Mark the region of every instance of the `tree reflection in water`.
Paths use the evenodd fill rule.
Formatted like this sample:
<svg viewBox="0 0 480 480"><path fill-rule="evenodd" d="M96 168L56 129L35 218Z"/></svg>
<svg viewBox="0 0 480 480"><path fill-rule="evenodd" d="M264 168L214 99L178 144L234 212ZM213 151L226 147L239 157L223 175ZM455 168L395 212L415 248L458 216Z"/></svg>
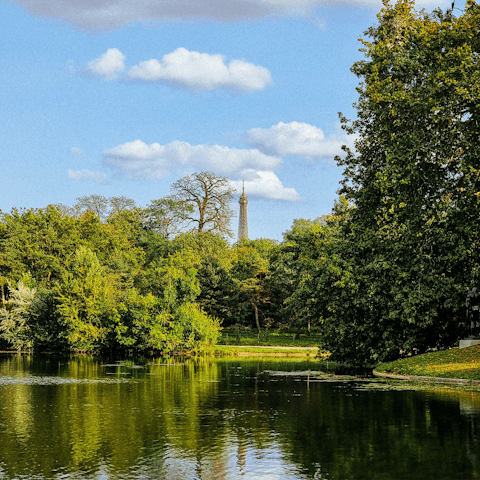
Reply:
<svg viewBox="0 0 480 480"><path fill-rule="evenodd" d="M0 478L61 479L289 479L410 478L433 479L480 477L480 392L449 389L413 388L406 390L382 381L319 374L318 370L325 367L313 361L262 359L253 361L229 359L141 359L110 363L88 357L59 358L42 356L4 355L0 362ZM290 374L277 375L279 369ZM291 373L302 369L304 374Z"/></svg>

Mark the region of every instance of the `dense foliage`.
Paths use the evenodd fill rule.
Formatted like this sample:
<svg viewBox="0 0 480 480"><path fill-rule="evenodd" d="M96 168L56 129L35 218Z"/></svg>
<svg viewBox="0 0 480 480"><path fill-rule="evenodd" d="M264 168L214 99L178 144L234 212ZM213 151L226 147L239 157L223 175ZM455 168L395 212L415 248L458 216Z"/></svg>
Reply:
<svg viewBox="0 0 480 480"><path fill-rule="evenodd" d="M451 12L415 13L412 1L402 0L392 7L387 0L379 16L379 24L366 32L370 41L362 40L366 59L355 64L351 70L362 80L358 88L357 119L352 122L342 118L345 130L357 136L356 151L336 160L346 168L340 192L343 196L332 216L311 222L297 221L285 238L283 262L279 263L278 273L290 283L284 307L302 323L320 319L324 347L332 352L333 358L348 363L373 364L402 356L450 346L468 332L465 323L465 299L467 290L479 280L480 120L480 6L470 0L463 15L456 19Z"/></svg>
<svg viewBox="0 0 480 480"><path fill-rule="evenodd" d="M344 356L370 363L393 358L403 354L450 346L464 332L464 303L467 290L478 278L479 257L480 133L479 117L480 99L480 6L469 0L464 14L456 19L451 12L436 11L431 15L414 12L412 2L403 0L392 7L387 2L379 15L379 25L368 30L370 41L363 42L367 59L355 64L352 70L362 79L357 106L358 119L345 127L358 135L357 154L349 153L341 163L346 167L343 192L355 206L346 225L346 260L354 259L351 280L347 287L351 299L345 303L340 314L327 321L328 346L338 342L338 334L353 324L349 334L341 339L339 347L345 351ZM362 353L354 352L353 343Z"/></svg>
<svg viewBox="0 0 480 480"><path fill-rule="evenodd" d="M133 201L124 197L106 198L100 195L79 198L76 206L51 205L43 209L14 210L0 217L0 284L1 290L0 337L5 347L23 350L124 351L150 351L173 352L193 350L215 342L219 333L219 319L205 311L197 300L200 293L200 273L207 265L208 255L202 255L211 249L220 251L227 248L225 240L216 233L189 232L170 240L165 228L160 225L164 217L158 214L152 223L152 205L145 209L138 208ZM217 194L221 191L226 179L218 179ZM170 200L151 202L154 206L162 203L170 205ZM179 211L187 211L177 206Z"/></svg>
<svg viewBox="0 0 480 480"><path fill-rule="evenodd" d="M177 352L194 350L216 342L221 324L263 327L274 324L270 316L271 299L268 284L269 260L278 245L271 240L245 241L232 246L227 243L232 213L228 206L232 191L226 180L206 171L178 180L171 189L176 194L153 201L143 210L127 197L106 198L100 195L79 198L76 206L50 205L43 209L16 210L0 215L0 340L5 348L21 350L68 350L80 352ZM192 194L197 201L189 200L188 193Z"/></svg>

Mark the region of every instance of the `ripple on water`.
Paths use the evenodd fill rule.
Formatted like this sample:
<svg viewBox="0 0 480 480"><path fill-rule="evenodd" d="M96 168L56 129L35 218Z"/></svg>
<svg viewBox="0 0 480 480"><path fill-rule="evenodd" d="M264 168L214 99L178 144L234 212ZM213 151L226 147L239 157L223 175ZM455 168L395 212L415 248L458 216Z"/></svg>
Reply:
<svg viewBox="0 0 480 480"><path fill-rule="evenodd" d="M133 381L131 379L119 378L97 379L84 379L44 376L30 376L25 376L20 377L10 376L0 376L0 386L7 385L52 385L75 384L106 384L129 383Z"/></svg>

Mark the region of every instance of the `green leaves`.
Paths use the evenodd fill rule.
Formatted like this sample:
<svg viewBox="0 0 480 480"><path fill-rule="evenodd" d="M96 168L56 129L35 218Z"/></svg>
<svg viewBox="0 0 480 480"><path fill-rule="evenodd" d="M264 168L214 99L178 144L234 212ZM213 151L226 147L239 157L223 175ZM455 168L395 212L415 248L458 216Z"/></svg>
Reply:
<svg viewBox="0 0 480 480"><path fill-rule="evenodd" d="M65 328L64 334L71 348L77 351L92 351L106 346L108 337L118 317L117 307L120 293L117 288L115 276L107 274L106 269L100 263L95 253L86 247L80 247L73 258L71 270L63 274L63 282L58 285L57 290L58 311L60 315L60 320Z"/></svg>
<svg viewBox="0 0 480 480"><path fill-rule="evenodd" d="M0 309L0 337L10 343L14 349L19 351L32 350L33 344L33 336L31 333L32 326L29 321L31 307L36 293L36 289L30 275L24 275L18 282L17 286L10 285L11 296L5 308Z"/></svg>
<svg viewBox="0 0 480 480"><path fill-rule="evenodd" d="M90 212L76 219L53 207L38 210L14 211L9 215L3 215L0 224L0 282L3 286L6 308L0 308L0 337L13 349L68 349L82 352L133 349L137 351L154 350L168 351L195 348L214 340L218 327L218 321L195 308L195 323L187 328L177 325L185 305L193 305L200 292L197 270L201 267L203 254L221 257L228 248L223 240L210 233L199 235L197 239L180 236L170 242L160 235L150 232L144 236L142 246L139 241L141 234L138 212L131 210L120 211L103 224ZM27 287L32 289L27 304L15 304L27 291ZM28 284L14 282L19 278L27 278L27 272L32 272Z"/></svg>
<svg viewBox="0 0 480 480"><path fill-rule="evenodd" d="M328 293L328 314L324 320L325 344L339 360L354 363L375 363L384 359L452 345L462 333L464 318L462 307L468 286L478 281L478 232L480 228L479 204L477 199L480 150L478 119L480 92L479 38L480 8L475 2L468 2L465 14L457 19L449 13L417 14L413 9L413 2L403 1L391 6L388 2L379 15L379 25L368 30L371 41L363 42L366 59L353 65L352 70L360 79L357 119L350 123L343 118L344 130L357 134L356 153L348 152L346 158L336 160L345 167L342 192L355 206L338 239L337 254L343 260L340 277Z"/></svg>

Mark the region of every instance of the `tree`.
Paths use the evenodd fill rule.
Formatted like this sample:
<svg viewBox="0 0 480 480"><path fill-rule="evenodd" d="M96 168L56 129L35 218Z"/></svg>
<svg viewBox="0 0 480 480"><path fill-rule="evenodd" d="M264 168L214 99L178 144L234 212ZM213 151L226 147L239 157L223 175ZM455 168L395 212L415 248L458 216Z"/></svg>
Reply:
<svg viewBox="0 0 480 480"><path fill-rule="evenodd" d="M0 282L6 284L7 280L13 282L29 271L38 284L49 288L60 279L69 259L80 245L87 246L98 255L99 260L108 266L110 270L131 278L144 260L144 253L138 246L139 226L133 212L126 212L111 218L107 224L102 224L94 214L87 212L77 219L61 213L54 207L50 206L44 209L20 211L13 209L10 214L4 214L0 219Z"/></svg>
<svg viewBox="0 0 480 480"><path fill-rule="evenodd" d="M110 207L109 216L118 215L126 211L133 210L136 208L136 204L134 200L124 196L117 197L111 197L107 200Z"/></svg>
<svg viewBox="0 0 480 480"><path fill-rule="evenodd" d="M357 119L352 122L342 118L345 130L358 136L355 153L348 151L344 159L336 158L345 168L342 192L355 206L340 236L343 279L331 293L335 295L334 310L323 320L324 342L342 360L352 363L374 363L403 355L454 345L464 327L464 299L470 283L479 280L480 182L480 121L480 39L478 32L480 21L480 6L472 0L467 1L465 14L458 18L437 9L432 15L413 11L413 1L403 0L392 6L386 0L379 16L379 24L366 32L370 40L362 40L366 59L355 63L351 70L363 81L358 88Z"/></svg>
<svg viewBox="0 0 480 480"><path fill-rule="evenodd" d="M241 312L249 312L249 305L253 310L256 328L261 332L261 326L259 314L260 307L266 310L271 298L271 293L267 279L269 271L269 256L260 254L267 250L266 240L254 241L244 239L234 247L232 254L233 258L232 263L231 274L235 288L232 295L235 306Z"/></svg>
<svg viewBox="0 0 480 480"><path fill-rule="evenodd" d="M78 221L59 212L56 208L50 206L45 209L32 209L20 211L14 208L10 214L4 214L1 219L0 234L0 247L2 251L0 258L0 268L4 282L8 279L12 283L29 271L38 284L47 285L59 278L64 267L62 264L66 256L73 252L82 241L79 234Z"/></svg>
<svg viewBox="0 0 480 480"><path fill-rule="evenodd" d="M35 283L29 275L24 275L18 282L16 286L10 285L10 298L5 307L0 308L0 337L7 341L14 348L19 351L24 350L32 350L34 344L34 340L30 321L31 317L30 309L36 293Z"/></svg>
<svg viewBox="0 0 480 480"><path fill-rule="evenodd" d="M45 208L47 209L51 208L56 210L57 211L63 216L67 216L78 217L77 213L78 213L75 209L69 206L62 203L53 203L55 204L50 204Z"/></svg>
<svg viewBox="0 0 480 480"><path fill-rule="evenodd" d="M210 237L203 242L197 240L197 236L212 237L207 234L182 234L173 241L159 249L157 258L151 260L137 282L142 291L143 297L136 293L128 292L127 311L126 315L130 320L133 337L144 347L165 352L195 349L216 341L219 333L219 320L206 314L195 301L200 291L196 267L202 264L202 257L199 253L201 243L209 244ZM124 339L128 335L122 334Z"/></svg>
<svg viewBox="0 0 480 480"><path fill-rule="evenodd" d="M194 210L193 205L181 201L177 201L172 198L167 196L157 200L153 200L144 210L144 227L148 230L162 235L167 238L174 237L180 233L186 216L193 214Z"/></svg>
<svg viewBox="0 0 480 480"><path fill-rule="evenodd" d="M196 231L200 233L210 231L225 236L233 237L233 233L230 227L231 220L234 215L234 213L230 206L235 190L231 187L227 178L223 177L218 177L214 174L210 172L202 172L184 176L173 184L171 188L172 192L171 199L184 209L180 215L182 221L188 228L193 225L192 230Z"/></svg>
<svg viewBox="0 0 480 480"><path fill-rule="evenodd" d="M230 307L230 295L234 287L233 280L230 273L231 267L231 251L225 238L211 232L178 236L173 243L176 247L181 249L188 248L192 249L197 260L197 268L200 291L199 295L196 300L207 314L213 317L221 318L224 325L230 323L232 318L232 309ZM239 312L235 311L233 316Z"/></svg>
<svg viewBox="0 0 480 480"><path fill-rule="evenodd" d="M119 322L118 304L121 292L118 287L118 280L115 275L108 274L107 269L102 265L93 251L86 247L80 246L72 258L70 269L63 274L62 282L57 285L56 290L60 320L64 328L63 335L72 349L85 352L107 347L108 341L115 329L115 325Z"/></svg>
<svg viewBox="0 0 480 480"><path fill-rule="evenodd" d="M94 194L95 195L83 196L77 198L77 203L74 208L77 208L81 213L90 212L95 215L102 221L106 220L108 216L108 211L109 201L106 197L102 195Z"/></svg>
<svg viewBox="0 0 480 480"><path fill-rule="evenodd" d="M83 214L87 212L93 213L95 215L102 221L125 212L135 210L137 206L134 200L124 196L113 197L107 198L102 195L90 195L76 198L77 202L73 207L71 207L61 203L51 204L46 208L54 208L64 216L71 216L75 218L79 218Z"/></svg>
<svg viewBox="0 0 480 480"><path fill-rule="evenodd" d="M290 327L305 328L310 332L312 326L319 326L321 318L325 315L325 304L332 300L328 294L328 288L324 288L326 281L325 275L328 271L338 238L338 221L334 216L328 215L314 220L296 219L290 230L286 232L280 250L272 266L271 283L273 292L278 304L277 311L282 323Z"/></svg>

